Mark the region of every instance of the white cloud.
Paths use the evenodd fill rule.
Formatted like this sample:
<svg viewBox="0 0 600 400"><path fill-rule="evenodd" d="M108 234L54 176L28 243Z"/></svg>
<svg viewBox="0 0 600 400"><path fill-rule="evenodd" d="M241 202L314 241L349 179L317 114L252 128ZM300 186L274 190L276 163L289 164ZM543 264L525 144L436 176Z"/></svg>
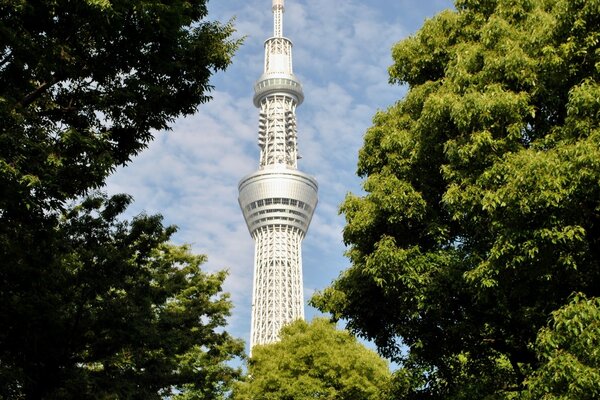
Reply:
<svg viewBox="0 0 600 400"><path fill-rule="evenodd" d="M174 240L192 244L194 251L208 254L208 270L228 268L230 273L225 289L230 292L236 307L228 328L233 334L249 339L250 305L254 246L237 205L237 184L242 177L256 169L258 162L258 148L256 144L257 111L252 104L252 85L262 72L264 40L273 33L269 0L231 0L224 2L209 2L210 17L225 21L236 15L237 36L247 36L230 69L212 79L216 89L211 102L200 106L197 115L176 121L170 133L160 133L152 144L126 168L118 171L108 182L109 192L128 192L136 198L131 212L163 213L166 223L178 225L180 229ZM404 0L399 2L344 0L287 0L284 31L294 42L294 68L304 85L306 101L298 110L299 146L303 158L300 162L300 169L317 177L320 187L319 204L304 245L305 296L325 287L349 263L343 256L344 249L341 234L345 219L336 213L347 191L360 191L360 181L355 175L357 156L364 133L377 109L385 108L402 95L404 89L387 85L387 68L391 63L390 46L421 24L425 16L450 5L450 0L436 0L425 5L416 0ZM316 310L307 310L307 315L313 315Z"/></svg>

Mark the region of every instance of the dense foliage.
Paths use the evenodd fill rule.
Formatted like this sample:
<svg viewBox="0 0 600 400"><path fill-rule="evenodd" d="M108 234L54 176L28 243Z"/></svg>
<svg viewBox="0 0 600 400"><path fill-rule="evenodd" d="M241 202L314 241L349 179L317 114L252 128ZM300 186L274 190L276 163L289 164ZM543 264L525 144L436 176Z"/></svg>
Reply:
<svg viewBox="0 0 600 400"><path fill-rule="evenodd" d="M0 333L0 398L89 399L158 399L175 392L192 392L199 399L218 399L239 372L224 363L243 352L243 344L222 330L232 305L221 289L226 273L206 274L199 269L206 257L192 255L187 247L167 244L174 228L163 226L159 216L139 216L128 222L119 221L119 217L131 200L123 195L108 199L103 196L93 196L63 214L60 222L30 254L44 259L25 260L11 267L12 286L2 286L3 293L9 301L3 304L2 317L12 317Z"/></svg>
<svg viewBox="0 0 600 400"><path fill-rule="evenodd" d="M542 363L539 369L532 374L527 383L528 389L526 399L538 399L551 400L568 399L591 400L600 398L600 298L589 299L578 293L568 304L553 313L550 326L544 328L539 332L536 344Z"/></svg>
<svg viewBox="0 0 600 400"><path fill-rule="evenodd" d="M213 71L227 67L237 43L230 40L232 27L202 20L207 14L205 0L81 0L4 1L0 2L0 154L0 210L4 219L18 218L18 213L35 208L54 207L63 200L81 195L89 188L101 186L107 174L141 150L152 137L152 130L166 129L176 116L193 113L199 104L207 100L208 81Z"/></svg>
<svg viewBox="0 0 600 400"><path fill-rule="evenodd" d="M389 380L389 370L386 362L373 351L366 348L347 332L336 330L335 326L324 319L315 319L310 324L299 320L282 329L280 342L267 345L255 346L252 351L252 356L248 362L248 375L245 381L238 384L235 389L233 398L237 400L263 399L268 400L297 400L321 398L325 399L380 400Z"/></svg>
<svg viewBox="0 0 600 400"><path fill-rule="evenodd" d="M578 307L565 305L576 291L591 300L600 295L600 0L457 0L455 11L445 11L425 23L417 34L398 43L393 50L394 64L390 69L391 82L409 85L406 97L375 117L359 155L358 174L364 178L365 196L349 195L340 209L348 221L343 233L352 265L331 286L312 300L315 305L339 318L347 318L350 330L374 340L383 353L400 361L404 368L397 373L398 392L404 399L510 399L527 390L551 390L544 384L559 362L575 374L599 370L595 356L581 356L593 350L598 313L589 314L596 327L591 329L592 342L578 343L572 335L562 341L549 338L565 335L558 323L544 329L554 310L554 318L565 319L564 324L573 324ZM556 358L558 354L576 354L581 366L570 365L570 357Z"/></svg>
<svg viewBox="0 0 600 400"><path fill-rule="evenodd" d="M129 200L122 196L108 199L95 195L78 206L74 203L105 183L106 176L148 145L154 130L165 129L178 116L192 113L207 98L210 74L227 66L238 43L231 39L233 27L206 20L206 0L0 0L0 399L160 398L174 389L186 392L189 398L217 398L236 372L222 363L241 352L240 344L221 331L231 306L220 290L224 274L206 275L198 270L203 258L191 255L187 249L167 245L172 229L163 227L158 217L142 216L127 224L117 219Z"/></svg>

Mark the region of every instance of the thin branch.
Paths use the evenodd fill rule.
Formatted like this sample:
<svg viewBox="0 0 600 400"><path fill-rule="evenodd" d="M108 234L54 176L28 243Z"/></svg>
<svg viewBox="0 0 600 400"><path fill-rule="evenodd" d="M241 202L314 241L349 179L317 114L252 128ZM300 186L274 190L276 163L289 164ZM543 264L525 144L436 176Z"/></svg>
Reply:
<svg viewBox="0 0 600 400"><path fill-rule="evenodd" d="M50 81L44 83L39 86L32 92L25 96L22 100L17 103L17 107L26 107L38 98L51 87L62 80L55 75Z"/></svg>
<svg viewBox="0 0 600 400"><path fill-rule="evenodd" d="M514 372L517 378L517 386L519 390L523 390L523 385L525 378L525 376L522 371L519 365L519 364L514 358L512 354L508 354L508 357Z"/></svg>

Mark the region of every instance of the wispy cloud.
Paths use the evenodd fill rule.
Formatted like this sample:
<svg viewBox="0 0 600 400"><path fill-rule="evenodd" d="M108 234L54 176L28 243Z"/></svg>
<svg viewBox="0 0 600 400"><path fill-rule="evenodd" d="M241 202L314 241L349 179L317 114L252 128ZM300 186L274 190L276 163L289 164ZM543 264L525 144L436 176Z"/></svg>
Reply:
<svg viewBox="0 0 600 400"><path fill-rule="evenodd" d="M207 270L229 269L230 273L225 289L230 292L236 307L228 329L234 334L247 339L249 334L254 245L237 204L237 184L243 176L254 171L258 166L257 127L257 111L252 104L252 85L262 72L264 40L272 33L271 0L232 0L224 2L209 2L211 17L226 21L235 16L238 36L246 36L245 44L238 52L231 67L213 79L213 101L199 107L197 115L176 121L171 132L157 134L156 140L127 167L117 172L108 182L108 191L131 193L136 200L131 212L162 213L166 223L178 225L180 229L174 240L181 243L191 243L195 252L208 254ZM387 67L391 64L390 49L392 44L414 31L426 17L437 11L451 6L451 0L389 2L382 0L363 2L356 0L287 0L284 33L294 41L294 68L304 87L306 101L298 110L300 160L300 169L317 177L320 187L318 207L304 245L305 296L323 288L347 266L341 235L344 220L336 212L347 191L360 191L360 181L355 175L357 155L364 134L376 110L385 108L402 96L404 88L388 86ZM309 317L315 310L307 310Z"/></svg>

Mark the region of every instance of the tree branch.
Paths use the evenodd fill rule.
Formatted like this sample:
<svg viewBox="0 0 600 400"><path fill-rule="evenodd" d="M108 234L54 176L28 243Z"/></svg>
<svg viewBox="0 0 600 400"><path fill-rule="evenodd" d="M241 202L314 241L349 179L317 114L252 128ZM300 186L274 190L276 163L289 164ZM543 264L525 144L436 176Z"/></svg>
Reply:
<svg viewBox="0 0 600 400"><path fill-rule="evenodd" d="M518 390L522 390L525 376L517 360L519 359L523 360L529 358L524 353L520 352L507 344L504 340L498 340L491 338L487 338L482 341L489 345L493 349L505 355L508 359L514 372L516 377Z"/></svg>
<svg viewBox="0 0 600 400"><path fill-rule="evenodd" d="M51 87L57 83L62 79L55 75L50 81L44 83L39 86L32 92L28 94L21 100L17 103L17 107L26 107L38 98Z"/></svg>
<svg viewBox="0 0 600 400"><path fill-rule="evenodd" d="M522 371L518 363L514 358L513 355L509 353L508 356L510 362L514 372L517 377L517 382L518 388L519 390L523 390L523 383L525 379L525 376Z"/></svg>

